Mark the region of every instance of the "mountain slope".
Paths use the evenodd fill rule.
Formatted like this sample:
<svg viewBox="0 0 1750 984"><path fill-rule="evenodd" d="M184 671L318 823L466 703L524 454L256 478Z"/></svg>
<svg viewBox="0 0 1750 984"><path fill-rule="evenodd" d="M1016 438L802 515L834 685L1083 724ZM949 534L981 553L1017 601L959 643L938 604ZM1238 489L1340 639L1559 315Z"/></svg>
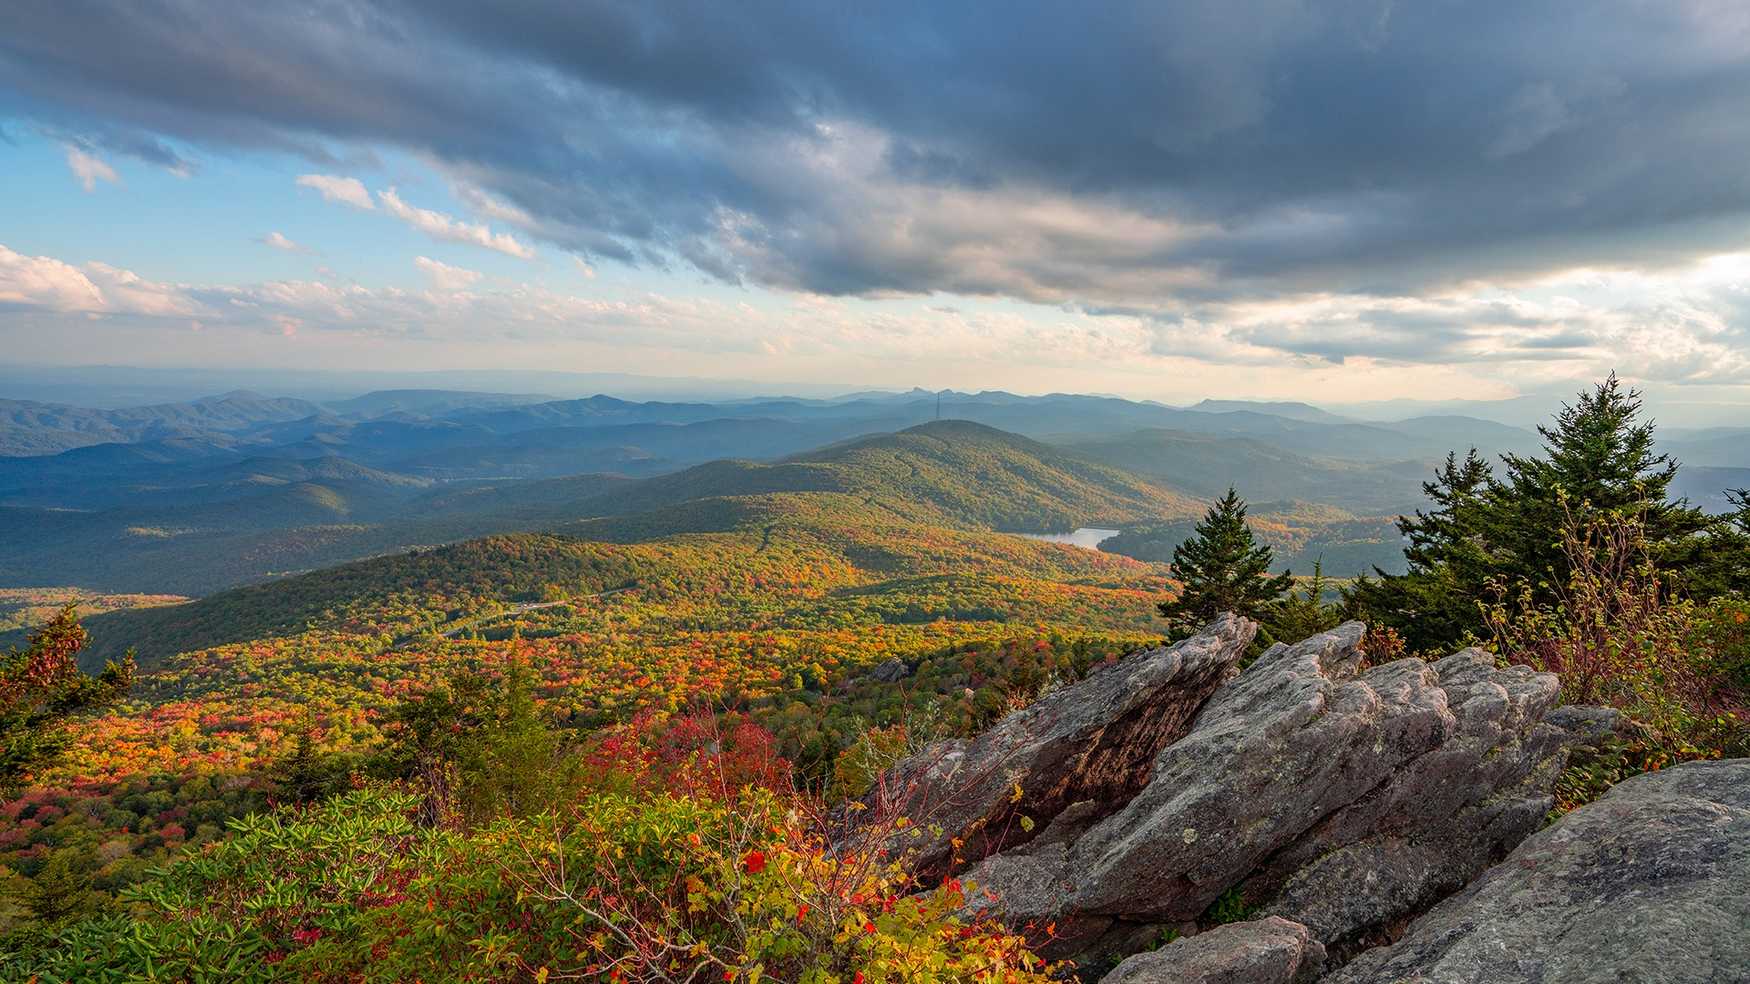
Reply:
<svg viewBox="0 0 1750 984"><path fill-rule="evenodd" d="M1716 467L1750 467L1750 428L1712 428L1704 430L1688 432L1660 442L1661 449L1668 451L1683 464Z"/></svg>
<svg viewBox="0 0 1750 984"><path fill-rule="evenodd" d="M1185 409L1206 413L1224 413L1242 411L1258 412L1302 421L1325 423L1346 423L1348 419L1302 402L1227 400L1206 399Z"/></svg>
<svg viewBox="0 0 1750 984"><path fill-rule="evenodd" d="M446 513L534 518L563 533L489 537L435 550L414 551L217 594L187 606L95 618L93 660L132 643L153 659L174 651L353 621L369 610L376 622L403 631L426 624L426 616L409 617L410 607L467 610L539 596L546 585L564 585L567 594L589 594L632 582L665 583L753 564L791 566L831 578L936 575L968 575L981 570L1016 577L1063 564L1066 557L1083 566L1131 562L1089 551L991 534L991 529L1062 529L1093 523L1160 522L1194 516L1201 504L1125 473L1021 437L962 421L944 421L893 434L847 442L774 464L726 461L642 481L574 480L433 493L416 501L431 530L442 528ZM675 551L717 551L716 559L677 562ZM168 560L178 538L167 537L155 560Z"/></svg>
<svg viewBox="0 0 1750 984"><path fill-rule="evenodd" d="M916 518L983 528L1034 531L1060 530L1085 525L1190 516L1201 507L1189 497L1151 484L1134 475L1069 454L1046 444L967 421L947 420L917 426L898 433L857 439L769 464L741 461L721 461L645 480L583 504L601 514L622 514L717 497L806 492L843 493L905 510Z"/></svg>
<svg viewBox="0 0 1750 984"><path fill-rule="evenodd" d="M1395 513L1410 510L1422 502L1420 483L1428 477L1432 467L1420 461L1377 463L1312 458L1257 439L1150 429L1097 440L1076 441L1066 446L1094 460L1160 481L1170 486L1201 497L1219 496L1231 485L1250 501L1294 499L1330 503L1358 513Z"/></svg>

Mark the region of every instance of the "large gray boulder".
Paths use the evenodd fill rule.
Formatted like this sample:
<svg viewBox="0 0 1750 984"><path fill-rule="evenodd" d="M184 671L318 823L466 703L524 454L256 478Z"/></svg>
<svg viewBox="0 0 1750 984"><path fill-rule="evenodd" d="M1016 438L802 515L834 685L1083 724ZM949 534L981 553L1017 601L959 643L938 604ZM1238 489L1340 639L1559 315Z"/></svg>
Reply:
<svg viewBox="0 0 1750 984"><path fill-rule="evenodd" d="M1316 980L1325 958L1325 950L1305 926L1274 916L1259 920L1227 924L1193 936L1178 939L1163 948L1127 958L1102 980L1102 984L1308 984Z"/></svg>
<svg viewBox="0 0 1750 984"><path fill-rule="evenodd" d="M1104 817L1072 807L1031 843L990 856L965 875L996 897L995 912L1015 925L1056 926L1047 953L1091 959L1127 952L1148 928L1197 920L1219 899L1304 923L1325 946L1352 950L1384 937L1480 872L1535 830L1550 807L1568 731L1541 722L1557 699L1557 678L1521 667L1498 668L1487 654L1471 649L1430 664L1413 658L1364 669L1360 644L1366 627L1350 623L1295 645L1274 647L1208 701L1184 736L1159 750L1142 790Z"/></svg>
<svg viewBox="0 0 1750 984"><path fill-rule="evenodd" d="M1255 623L1230 614L1215 621L1197 635L1174 645L1135 653L1008 716L977 738L940 743L898 764L879 781L871 805L858 819L903 816L912 822L888 847L909 855L919 874L928 881L1003 849L1023 843L1073 805L1081 804L1081 817L1088 822L1122 806L1147 784L1158 751L1185 734L1196 712L1234 671L1258 629Z"/></svg>
<svg viewBox="0 0 1750 984"><path fill-rule="evenodd" d="M1502 863L1416 921L1397 944L1364 953L1328 981L1334 984L1612 984L1630 981L1651 984L1723 984L1750 981L1750 759L1690 763L1628 780L1525 841Z"/></svg>

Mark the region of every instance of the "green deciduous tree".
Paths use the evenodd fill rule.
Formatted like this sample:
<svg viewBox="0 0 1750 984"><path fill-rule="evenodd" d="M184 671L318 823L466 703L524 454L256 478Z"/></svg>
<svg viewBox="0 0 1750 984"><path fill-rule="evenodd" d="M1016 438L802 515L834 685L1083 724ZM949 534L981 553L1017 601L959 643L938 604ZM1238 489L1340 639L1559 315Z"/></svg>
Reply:
<svg viewBox="0 0 1750 984"><path fill-rule="evenodd" d="M1258 544L1246 520L1246 505L1231 486L1226 495L1212 506L1191 537L1174 549L1172 571L1183 586L1177 598L1158 604L1159 613L1170 622L1176 635L1191 632L1224 612L1233 612L1261 621L1266 620L1276 602L1293 582L1290 574L1269 575L1272 553L1270 547Z"/></svg>

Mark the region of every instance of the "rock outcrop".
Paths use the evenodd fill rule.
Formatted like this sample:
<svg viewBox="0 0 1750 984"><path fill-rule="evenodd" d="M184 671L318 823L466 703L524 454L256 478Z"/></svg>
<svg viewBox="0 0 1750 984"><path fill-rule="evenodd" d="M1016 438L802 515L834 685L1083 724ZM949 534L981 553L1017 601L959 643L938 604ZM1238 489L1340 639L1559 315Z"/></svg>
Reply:
<svg viewBox="0 0 1750 984"><path fill-rule="evenodd" d="M883 683L895 683L908 677L912 671L906 662L894 656L876 666L865 674L868 679Z"/></svg>
<svg viewBox="0 0 1750 984"><path fill-rule="evenodd" d="M1203 933L1173 941L1161 949L1127 958L1102 980L1104 984L1309 984L1317 979L1325 958L1325 950L1305 926L1277 917L1227 924Z"/></svg>
<svg viewBox="0 0 1750 984"><path fill-rule="evenodd" d="M1128 763L1123 784L1079 783L1054 771L1062 752L1022 772L1021 791L1052 789L1061 806L1045 816L1053 821L1027 844L1004 843L965 877L996 896L995 912L1015 925L1055 926L1046 953L1096 962L1127 954L1162 928L1199 920L1219 898L1229 907L1281 916L1308 926L1314 938L1343 954L1382 939L1496 861L1537 828L1548 811L1570 730L1542 722L1557 698L1557 679L1522 667L1498 668L1487 654L1472 649L1429 664L1413 658L1364 669L1361 647L1364 625L1351 623L1293 646L1274 646L1206 702L1181 737L1176 726L1155 732L1152 763ZM1054 717L1078 721L1077 733L1094 732L1113 695L1085 702L1078 686L1055 694Z"/></svg>
<svg viewBox="0 0 1750 984"><path fill-rule="evenodd" d="M1187 733L1193 716L1235 669L1258 629L1254 622L1226 615L1197 635L1172 646L1138 652L1007 717L975 739L942 743L897 765L878 785L874 815L903 815L915 823L889 847L910 854L917 871L927 879L1025 842L1074 805L1082 822L1090 822L1122 806L1147 784L1158 752Z"/></svg>
<svg viewBox="0 0 1750 984"><path fill-rule="evenodd" d="M1690 763L1628 780L1523 842L1507 859L1412 924L1398 943L1365 953L1328 980L1336 984L1508 984L1521 981L1548 984L1613 984L1624 981L1694 984L1750 981L1750 759Z"/></svg>

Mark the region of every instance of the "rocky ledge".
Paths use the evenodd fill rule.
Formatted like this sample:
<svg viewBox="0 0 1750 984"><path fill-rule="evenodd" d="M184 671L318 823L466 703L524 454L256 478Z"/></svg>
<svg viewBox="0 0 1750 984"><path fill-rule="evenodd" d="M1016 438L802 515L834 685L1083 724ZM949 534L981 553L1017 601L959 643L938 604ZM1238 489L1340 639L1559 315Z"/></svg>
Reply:
<svg viewBox="0 0 1750 984"><path fill-rule="evenodd" d="M1252 979L1246 977L1160 976L1165 967L1245 952L1282 972L1255 979L1293 981L1398 937L1409 922L1470 883L1543 825L1569 748L1610 734L1615 716L1599 709L1556 708L1558 680L1523 667L1499 667L1485 651L1467 650L1430 662L1412 658L1369 666L1362 645L1366 627L1354 622L1291 646L1273 646L1236 674L1256 628L1231 615L1175 646L1139 653L1016 712L976 739L939 745L890 769L864 818L903 813L919 822L888 845L909 853L926 879L962 869L995 915L1033 935L1048 956L1078 960L1086 981L1175 934L1182 940L1122 964L1116 981ZM1246 928L1206 931L1240 919Z"/></svg>
<svg viewBox="0 0 1750 984"><path fill-rule="evenodd" d="M1157 753L1187 732L1193 716L1233 671L1258 630L1255 624L1231 615L1215 621L1200 634L1176 645L1138 652L1072 686L1052 692L973 739L944 742L900 763L877 783L871 816L903 815L915 822L888 846L908 855L922 878L937 878L975 860L1024 843L1073 806L1086 818L1123 805L1146 784Z"/></svg>
<svg viewBox="0 0 1750 984"><path fill-rule="evenodd" d="M1502 863L1413 923L1398 943L1364 953L1328 980L1336 984L1509 984L1522 981L1549 984L1614 984L1628 981L1673 984L1750 981L1750 759L1690 763L1632 778L1526 840Z"/></svg>
<svg viewBox="0 0 1750 984"><path fill-rule="evenodd" d="M1467 650L1431 664L1412 658L1365 668L1362 624L1352 623L1295 645L1273 647L1206 701L1185 735L1161 748L1137 793L1115 809L1067 811L1032 843L985 857L966 877L997 895L999 912L1012 923L1057 926L1047 952L1086 959L1120 957L1161 927L1205 923L1219 900L1228 911L1275 914L1305 925L1327 949L1353 949L1374 941L1463 885L1537 828L1548 811L1569 731L1543 722L1557 698L1557 679L1522 668L1499 669L1485 653Z"/></svg>

